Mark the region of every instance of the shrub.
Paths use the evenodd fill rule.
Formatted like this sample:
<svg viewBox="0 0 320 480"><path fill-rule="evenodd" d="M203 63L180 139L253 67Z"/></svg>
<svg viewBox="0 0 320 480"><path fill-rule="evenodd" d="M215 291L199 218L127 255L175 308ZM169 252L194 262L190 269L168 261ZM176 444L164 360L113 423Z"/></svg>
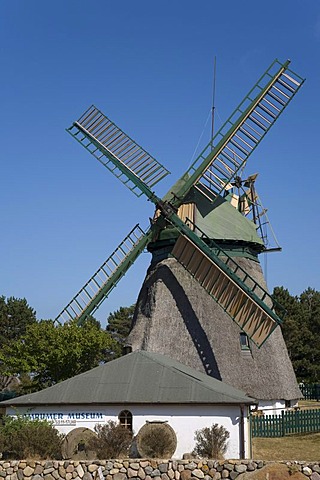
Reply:
<svg viewBox="0 0 320 480"><path fill-rule="evenodd" d="M97 424L95 427L95 431L97 436L89 440L89 444L88 445L91 450L95 451L99 459L116 458L120 456L127 456L132 440L133 435L132 431L117 423L111 420L109 420L105 425Z"/></svg>
<svg viewBox="0 0 320 480"><path fill-rule="evenodd" d="M64 436L55 429L52 424L45 420L32 420L27 417L19 416L15 417L5 416L0 427L0 448L3 458L12 459L24 459L29 458L46 459L48 458L61 459L61 443Z"/></svg>
<svg viewBox="0 0 320 480"><path fill-rule="evenodd" d="M137 436L137 446L140 456L148 458L171 458L176 449L177 443L175 432L168 424L154 423L148 423L142 427Z"/></svg>
<svg viewBox="0 0 320 480"><path fill-rule="evenodd" d="M210 427L206 427L195 432L195 438L196 444L193 453L202 457L212 458L215 459L223 457L224 453L226 452L228 441L230 435L226 428L217 424L214 424Z"/></svg>

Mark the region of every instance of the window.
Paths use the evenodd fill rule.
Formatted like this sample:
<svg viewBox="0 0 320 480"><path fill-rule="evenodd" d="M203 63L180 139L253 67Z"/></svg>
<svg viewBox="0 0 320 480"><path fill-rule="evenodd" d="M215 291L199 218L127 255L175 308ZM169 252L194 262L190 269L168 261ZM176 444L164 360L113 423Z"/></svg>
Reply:
<svg viewBox="0 0 320 480"><path fill-rule="evenodd" d="M286 409L291 408L291 400L285 400L285 407Z"/></svg>
<svg viewBox="0 0 320 480"><path fill-rule="evenodd" d="M240 342L241 350L245 351L249 351L250 349L249 339L245 332L240 332Z"/></svg>
<svg viewBox="0 0 320 480"><path fill-rule="evenodd" d="M120 424L131 431L132 431L132 413L128 410L124 410L119 413L118 417Z"/></svg>

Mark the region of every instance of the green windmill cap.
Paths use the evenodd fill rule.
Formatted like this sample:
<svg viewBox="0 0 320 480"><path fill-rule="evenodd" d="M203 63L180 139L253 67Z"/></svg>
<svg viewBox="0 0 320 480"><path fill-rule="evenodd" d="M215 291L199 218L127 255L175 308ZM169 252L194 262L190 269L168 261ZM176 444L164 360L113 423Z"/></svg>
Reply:
<svg viewBox="0 0 320 480"><path fill-rule="evenodd" d="M182 203L195 203L196 207L195 216L194 220L197 227L211 239L223 241L242 242L253 244L263 247L263 241L257 233L256 225L249 219L244 216L235 208L231 204L226 198L219 197L213 204L199 192L196 188L192 188ZM164 197L163 200L170 201L174 195L178 192L187 178L181 177ZM167 231L164 236L171 236Z"/></svg>

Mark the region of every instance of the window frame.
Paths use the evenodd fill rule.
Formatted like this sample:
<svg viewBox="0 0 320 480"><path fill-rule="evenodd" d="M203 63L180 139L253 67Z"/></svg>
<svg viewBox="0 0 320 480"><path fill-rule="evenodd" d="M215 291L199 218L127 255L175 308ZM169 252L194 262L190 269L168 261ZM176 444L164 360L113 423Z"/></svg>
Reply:
<svg viewBox="0 0 320 480"><path fill-rule="evenodd" d="M125 410L121 410L118 416L119 423L125 428L131 431L133 431L133 417L132 412L126 409Z"/></svg>

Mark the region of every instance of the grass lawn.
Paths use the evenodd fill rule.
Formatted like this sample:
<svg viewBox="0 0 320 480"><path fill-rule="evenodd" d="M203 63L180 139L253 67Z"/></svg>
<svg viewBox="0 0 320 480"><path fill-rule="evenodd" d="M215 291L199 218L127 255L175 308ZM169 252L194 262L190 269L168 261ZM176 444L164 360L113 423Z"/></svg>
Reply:
<svg viewBox="0 0 320 480"><path fill-rule="evenodd" d="M306 409L319 408L320 410L320 402L315 400L300 400L298 403L300 409Z"/></svg>
<svg viewBox="0 0 320 480"><path fill-rule="evenodd" d="M295 460L316 461L320 461L320 433L315 434L297 435L275 438L253 438L253 459L270 460ZM299 405L300 409L305 409L320 408L320 402L309 400L300 400Z"/></svg>
<svg viewBox="0 0 320 480"><path fill-rule="evenodd" d="M253 438L253 459L270 460L268 461L277 460L293 460L316 461L320 461L320 433L315 434L299 435L276 438Z"/></svg>
<svg viewBox="0 0 320 480"><path fill-rule="evenodd" d="M315 434L295 435L276 438L252 438L253 449L253 458L258 459L271 461L282 460L291 460L320 461L320 433ZM301 410L306 409L320 408L320 402L312 400L299 400L299 406Z"/></svg>

